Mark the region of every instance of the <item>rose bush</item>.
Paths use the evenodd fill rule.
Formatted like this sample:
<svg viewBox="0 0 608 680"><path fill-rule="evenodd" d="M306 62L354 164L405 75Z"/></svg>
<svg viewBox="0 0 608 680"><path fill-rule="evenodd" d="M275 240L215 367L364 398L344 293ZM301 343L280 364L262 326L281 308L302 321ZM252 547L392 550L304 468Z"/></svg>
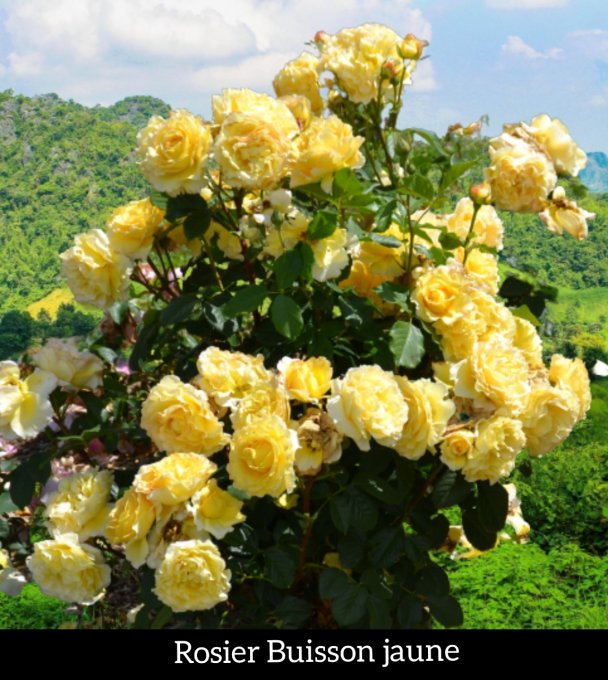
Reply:
<svg viewBox="0 0 608 680"><path fill-rule="evenodd" d="M538 456L559 444L590 408L589 379L581 362L556 355L545 365L537 320L523 301L511 308L508 286L499 287L498 255L504 228L496 209L538 213L552 231L584 237L590 215L566 197L557 177L579 172L586 159L561 122L544 115L527 124L510 125L490 143L485 182L473 181L483 154L478 125L454 126L442 137L423 129L397 129L404 88L410 84L427 43L377 24L315 36L316 55L305 53L288 63L274 79L277 98L243 89L216 95L210 123L183 110L152 119L137 139L140 168L153 187L149 196L115 209L106 227L76 237L75 245L62 255L65 277L76 299L106 312L100 327L87 338L50 343L0 367L0 435L3 439L1 539L12 549L11 569L20 568L46 592L69 602L137 613L134 625L371 627L458 625L463 615L432 552L462 536L478 550L492 549L507 519L510 496L502 485L523 448ZM451 527L444 510L457 506L463 527Z"/></svg>

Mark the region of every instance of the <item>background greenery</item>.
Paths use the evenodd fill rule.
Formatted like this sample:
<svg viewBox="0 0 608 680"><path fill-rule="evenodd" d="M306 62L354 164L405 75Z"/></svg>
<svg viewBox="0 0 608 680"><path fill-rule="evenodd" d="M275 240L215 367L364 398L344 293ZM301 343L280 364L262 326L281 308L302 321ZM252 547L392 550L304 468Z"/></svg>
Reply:
<svg viewBox="0 0 608 680"><path fill-rule="evenodd" d="M85 334L99 318L75 304L60 282L58 253L69 247L75 234L103 225L115 206L145 195L145 186L132 159L136 133L153 114L167 114L167 104L148 97L130 97L110 107L87 108L51 95L31 98L0 92L0 249L4 256L0 261L0 359L11 357L48 337ZM467 628L608 628L608 448L606 438L608 411L608 380L593 383L593 405L589 416L561 448L540 460L523 458L514 477L522 503L524 516L533 527L530 544L504 543L494 550L475 559L454 561L444 555L437 558L450 568L454 592L463 605ZM534 215L505 216L504 274L523 269L532 287L556 286L556 298L541 318L547 351L582 357L590 368L598 359L608 362L608 194L593 194L578 200L586 209L598 214L590 226L590 237L583 243L550 234ZM66 610L65 604L42 595L32 584L17 599L0 595L0 627L52 627L75 620L75 612Z"/></svg>

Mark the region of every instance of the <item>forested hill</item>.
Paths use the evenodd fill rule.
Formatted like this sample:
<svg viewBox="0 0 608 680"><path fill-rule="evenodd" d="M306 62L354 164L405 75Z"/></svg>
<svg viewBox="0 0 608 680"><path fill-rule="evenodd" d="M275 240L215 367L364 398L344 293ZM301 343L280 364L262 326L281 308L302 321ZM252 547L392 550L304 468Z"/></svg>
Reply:
<svg viewBox="0 0 608 680"><path fill-rule="evenodd" d="M59 253L69 247L75 234L96 227L102 227L111 211L120 204L144 195L146 187L133 160L136 133L153 114L166 115L169 108L163 101L149 97L129 97L109 107L88 108L71 101L67 102L52 94L29 98L7 91L0 93L0 253L0 314L10 309L23 309L59 286Z"/></svg>
<svg viewBox="0 0 608 680"><path fill-rule="evenodd" d="M587 165L580 174L580 178L590 191L595 192L608 192L608 155L602 152L590 152L588 155L588 161Z"/></svg>

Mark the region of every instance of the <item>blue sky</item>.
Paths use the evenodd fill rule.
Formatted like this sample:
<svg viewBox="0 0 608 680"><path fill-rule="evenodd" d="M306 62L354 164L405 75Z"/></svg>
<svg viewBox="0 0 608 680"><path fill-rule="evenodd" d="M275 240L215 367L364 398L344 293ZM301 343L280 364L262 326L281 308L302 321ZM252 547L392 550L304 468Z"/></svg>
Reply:
<svg viewBox="0 0 608 680"><path fill-rule="evenodd" d="M402 123L444 131L451 122L468 123L483 114L490 115L490 132L498 132L502 123L526 120L543 111L564 120L583 149L608 151L608 5L605 0L337 0L257 0L53 0L0 0L0 88L30 95L49 92L87 104L109 104L131 94L149 94L204 115L208 114L210 97L225 87L247 87L270 92L272 77L285 61L296 56L319 28L331 33L345 27L373 21L387 24L400 34L411 32L430 40L429 59L422 64L409 93Z"/></svg>

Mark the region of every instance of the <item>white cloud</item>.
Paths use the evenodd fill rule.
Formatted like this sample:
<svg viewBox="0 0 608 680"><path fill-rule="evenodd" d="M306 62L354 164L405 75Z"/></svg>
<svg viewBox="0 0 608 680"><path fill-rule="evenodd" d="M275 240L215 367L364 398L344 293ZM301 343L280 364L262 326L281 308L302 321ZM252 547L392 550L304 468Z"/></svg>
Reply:
<svg viewBox="0 0 608 680"><path fill-rule="evenodd" d="M551 8L566 6L568 4L568 0L486 0L486 6L492 9L505 10L529 10Z"/></svg>
<svg viewBox="0 0 608 680"><path fill-rule="evenodd" d="M221 3L216 0L53 0L0 0L8 44L0 45L0 68L12 88L30 91L55 91L88 104L112 102L126 94L151 93L184 106L195 100L199 111L204 109L209 95L224 87L245 86L269 91L273 76L285 61L296 56L319 29L333 33L343 27L369 22L385 23L402 35L411 32L428 41L431 37L431 27L420 11L410 7L410 0L291 0L232 0ZM414 90L425 91L436 88L432 65L422 62Z"/></svg>
<svg viewBox="0 0 608 680"><path fill-rule="evenodd" d="M511 56L521 57L530 60L535 60L558 59L562 57L564 51L560 48L549 48L542 53L529 45L520 37L511 35L507 37L506 41L501 47L501 53Z"/></svg>
<svg viewBox="0 0 608 680"><path fill-rule="evenodd" d="M598 29L592 29L588 30L581 30L570 33L569 37L574 40L577 47L586 55L592 58L604 61L608 61L608 30Z"/></svg>

